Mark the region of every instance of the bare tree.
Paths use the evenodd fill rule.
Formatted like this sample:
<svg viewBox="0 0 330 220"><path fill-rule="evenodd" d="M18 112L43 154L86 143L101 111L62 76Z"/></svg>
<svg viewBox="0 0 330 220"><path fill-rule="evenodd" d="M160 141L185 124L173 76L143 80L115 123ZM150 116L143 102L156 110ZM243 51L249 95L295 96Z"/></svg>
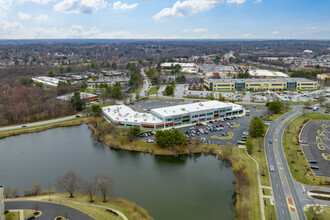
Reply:
<svg viewBox="0 0 330 220"><path fill-rule="evenodd" d="M7 186L9 187L5 187L4 192L4 196L5 198L9 198L9 196L10 196L12 191L11 188L12 187Z"/></svg>
<svg viewBox="0 0 330 220"><path fill-rule="evenodd" d="M70 199L74 197L73 194L75 191L75 190L79 189L81 182L82 178L79 176L73 171L69 171L63 176L58 178L57 181L57 187L61 190L67 191L70 195Z"/></svg>
<svg viewBox="0 0 330 220"><path fill-rule="evenodd" d="M42 190L42 186L38 183L34 183L33 188L32 186L31 193L35 196L41 194Z"/></svg>
<svg viewBox="0 0 330 220"><path fill-rule="evenodd" d="M90 203L94 202L93 197L96 191L96 186L95 182L92 182L84 181L84 185L85 189L84 188L86 195L87 193L89 197L89 201Z"/></svg>
<svg viewBox="0 0 330 220"><path fill-rule="evenodd" d="M111 196L112 192L113 184L111 177L110 177L107 175L96 175L95 178L95 180L99 187L99 189L101 192L103 198L103 202L107 202L107 196Z"/></svg>
<svg viewBox="0 0 330 220"><path fill-rule="evenodd" d="M12 197L17 197L18 195L19 190L17 188L13 188L15 189L12 189L11 194Z"/></svg>

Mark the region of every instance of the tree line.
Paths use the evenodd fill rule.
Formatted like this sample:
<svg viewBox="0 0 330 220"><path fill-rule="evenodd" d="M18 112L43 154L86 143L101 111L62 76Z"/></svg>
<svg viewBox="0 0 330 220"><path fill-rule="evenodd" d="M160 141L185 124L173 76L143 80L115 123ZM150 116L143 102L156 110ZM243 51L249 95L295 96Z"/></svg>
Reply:
<svg viewBox="0 0 330 220"><path fill-rule="evenodd" d="M104 174L100 175L99 174L95 175L93 180L91 181L84 180L81 176L77 175L74 171L69 171L62 176L58 177L55 185L58 190L67 192L70 198L73 198L75 193L78 191L88 195L89 199L89 202L94 202L94 196L98 193L102 194L103 202L107 202L107 199L113 195L113 188L114 186L112 178L108 175ZM35 196L43 194L51 193L50 190L52 189L44 190L40 183L34 183L31 189L24 190L24 196L28 197L29 196ZM19 197L19 190L16 188L12 188L9 185L4 188L4 198L15 197Z"/></svg>

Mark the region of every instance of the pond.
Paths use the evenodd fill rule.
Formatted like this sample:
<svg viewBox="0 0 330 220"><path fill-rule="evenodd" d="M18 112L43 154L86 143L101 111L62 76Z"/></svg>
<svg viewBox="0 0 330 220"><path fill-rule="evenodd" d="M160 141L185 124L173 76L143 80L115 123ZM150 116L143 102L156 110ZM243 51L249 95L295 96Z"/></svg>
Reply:
<svg viewBox="0 0 330 220"><path fill-rule="evenodd" d="M114 184L114 197L122 197L135 202L147 210L151 216L157 220L208 219L234 219L234 213L232 209L233 200L232 196L236 188L232 182L235 177L227 161L220 160L215 156L208 156L202 155L173 157L155 156L148 154L114 150L101 143L95 141L90 130L86 124L79 126L58 128L37 133L27 134L0 139L0 185L8 186L19 189L22 196L24 190L31 188L34 183L38 182L47 190L49 185L54 188L57 177L64 175L68 171L72 170L87 180L92 180L96 174L106 174L112 177Z"/></svg>

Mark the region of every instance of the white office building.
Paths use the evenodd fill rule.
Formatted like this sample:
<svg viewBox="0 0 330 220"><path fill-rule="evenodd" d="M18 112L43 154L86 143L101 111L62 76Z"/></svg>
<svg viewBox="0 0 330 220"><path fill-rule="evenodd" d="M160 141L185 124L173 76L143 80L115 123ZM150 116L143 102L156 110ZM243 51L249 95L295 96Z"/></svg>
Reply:
<svg viewBox="0 0 330 220"><path fill-rule="evenodd" d="M159 108L150 109L150 113L140 113L133 110L129 107L124 105L115 105L102 108L102 112L105 117L112 122L119 125L131 127L132 126L140 126L141 128L154 129L160 129L169 127L185 125L222 118L236 116L241 116L245 114L245 109L241 106L233 103L214 101L205 101L207 102L202 102Z"/></svg>

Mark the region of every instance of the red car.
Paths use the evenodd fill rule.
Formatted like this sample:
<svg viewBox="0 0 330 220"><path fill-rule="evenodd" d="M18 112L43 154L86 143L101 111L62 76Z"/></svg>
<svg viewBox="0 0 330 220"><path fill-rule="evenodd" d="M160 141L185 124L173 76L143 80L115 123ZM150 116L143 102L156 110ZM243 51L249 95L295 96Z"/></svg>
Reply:
<svg viewBox="0 0 330 220"><path fill-rule="evenodd" d="M283 121L284 119L285 118L280 119Z"/></svg>
<svg viewBox="0 0 330 220"><path fill-rule="evenodd" d="M220 127L224 127L224 125L220 124Z"/></svg>

